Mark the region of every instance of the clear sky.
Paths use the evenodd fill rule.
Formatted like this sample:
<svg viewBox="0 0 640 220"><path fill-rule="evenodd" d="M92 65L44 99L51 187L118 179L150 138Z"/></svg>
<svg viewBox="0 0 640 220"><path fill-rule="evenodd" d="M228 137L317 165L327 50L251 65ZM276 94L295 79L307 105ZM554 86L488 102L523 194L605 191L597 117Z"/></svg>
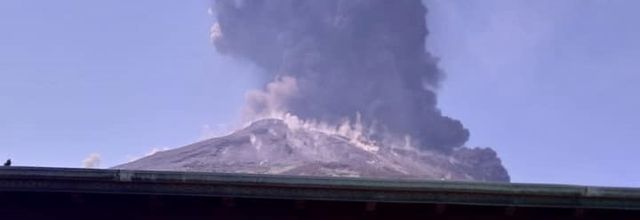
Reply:
<svg viewBox="0 0 640 220"><path fill-rule="evenodd" d="M471 131L471 146L491 146L497 150L513 179L520 182L549 182L609 185L640 186L640 146L637 141L640 136L640 34L640 1L624 0L540 0L534 1L518 0L449 1L429 0L431 13L428 17L432 33L428 47L441 58L441 64L448 75L441 92L441 106L445 112L462 120Z"/></svg>
<svg viewBox="0 0 640 220"><path fill-rule="evenodd" d="M213 19L207 13L209 2L205 0L120 0L98 1L72 0L1 0L0 8L0 159L12 158L17 165L81 167L85 158L94 153L100 154L101 167L109 167L142 156L155 149L179 147L225 130L237 120L245 90L259 86L251 65L217 55L210 42L208 32ZM441 58L441 66L448 76L441 89L441 107L446 114L462 120L472 133L470 146L490 146L497 150L515 182L538 182L625 186L640 186L640 150L636 140L640 134L640 98L634 97L640 94L640 14L636 13L640 2L628 0L606 1L589 0L541 1L509 0L458 1L428 0L430 35L427 48Z"/></svg>
<svg viewBox="0 0 640 220"><path fill-rule="evenodd" d="M100 153L103 167L112 166L146 154L154 148L177 147L198 140L205 126L215 129L221 124L231 122L242 103L245 90L254 85L249 68L217 55L209 40L209 31L212 21L208 13L209 2L204 0L177 1L173 0L119 0L97 1L73 0L1 0L0 5L0 134L0 158L12 158L16 165L82 166L82 160L92 153Z"/></svg>

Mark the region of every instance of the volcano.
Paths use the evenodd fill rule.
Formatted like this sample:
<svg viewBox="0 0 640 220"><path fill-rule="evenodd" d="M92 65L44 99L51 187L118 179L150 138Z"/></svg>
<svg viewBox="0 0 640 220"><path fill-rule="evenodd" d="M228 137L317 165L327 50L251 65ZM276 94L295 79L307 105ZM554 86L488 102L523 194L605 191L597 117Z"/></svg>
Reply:
<svg viewBox="0 0 640 220"><path fill-rule="evenodd" d="M423 179L505 182L510 180L509 175L494 151L488 148L471 148L461 147L447 153L414 149L410 147L392 147L380 146L362 141L356 141L346 136L300 127L291 126L281 119L263 119L254 122L247 127L226 136L210 139L182 147L157 153L113 168L119 169L234 173L272 174L285 175L380 178Z"/></svg>

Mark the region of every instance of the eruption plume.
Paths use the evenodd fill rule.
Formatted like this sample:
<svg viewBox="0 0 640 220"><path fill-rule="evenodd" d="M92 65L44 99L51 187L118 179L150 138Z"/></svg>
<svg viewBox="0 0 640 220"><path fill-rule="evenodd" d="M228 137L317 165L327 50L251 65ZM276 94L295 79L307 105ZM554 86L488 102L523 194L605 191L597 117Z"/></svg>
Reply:
<svg viewBox="0 0 640 220"><path fill-rule="evenodd" d="M268 83L264 90L248 93L247 114L251 117L277 112L287 112L305 120L320 121L331 124L339 124L346 120L357 121L376 132L369 132L371 140L379 140L389 137L410 137L414 145L421 148L449 152L455 148L463 146L468 139L469 133L458 120L445 116L437 106L436 90L444 76L437 65L437 59L425 50L425 43L428 33L425 17L427 11L421 0L214 0L213 11L216 21L211 30L211 36L217 50L221 53L253 62L262 69L273 82Z"/></svg>

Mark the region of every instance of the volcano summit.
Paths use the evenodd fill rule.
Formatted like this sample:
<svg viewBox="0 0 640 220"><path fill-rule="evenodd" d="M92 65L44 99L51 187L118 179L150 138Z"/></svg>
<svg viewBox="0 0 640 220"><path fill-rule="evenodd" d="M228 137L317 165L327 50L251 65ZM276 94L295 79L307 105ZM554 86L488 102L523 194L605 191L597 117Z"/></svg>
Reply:
<svg viewBox="0 0 640 220"><path fill-rule="evenodd" d="M477 149L462 148L454 150L450 155L414 149L410 147L383 147L352 139L348 137L289 124L281 119L262 119L245 128L227 136L210 139L179 148L160 152L135 161L114 167L114 169L157 170L270 174L349 177L390 178L407 178L486 181L509 182L509 176L492 149Z"/></svg>

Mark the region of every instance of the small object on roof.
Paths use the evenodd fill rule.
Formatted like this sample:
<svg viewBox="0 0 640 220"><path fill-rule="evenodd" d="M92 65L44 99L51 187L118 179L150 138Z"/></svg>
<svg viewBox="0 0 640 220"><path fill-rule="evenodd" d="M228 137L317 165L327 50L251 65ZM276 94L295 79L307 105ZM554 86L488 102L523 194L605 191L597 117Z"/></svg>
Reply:
<svg viewBox="0 0 640 220"><path fill-rule="evenodd" d="M11 166L11 162L12 164L11 159L8 159L4 164L4 166Z"/></svg>

